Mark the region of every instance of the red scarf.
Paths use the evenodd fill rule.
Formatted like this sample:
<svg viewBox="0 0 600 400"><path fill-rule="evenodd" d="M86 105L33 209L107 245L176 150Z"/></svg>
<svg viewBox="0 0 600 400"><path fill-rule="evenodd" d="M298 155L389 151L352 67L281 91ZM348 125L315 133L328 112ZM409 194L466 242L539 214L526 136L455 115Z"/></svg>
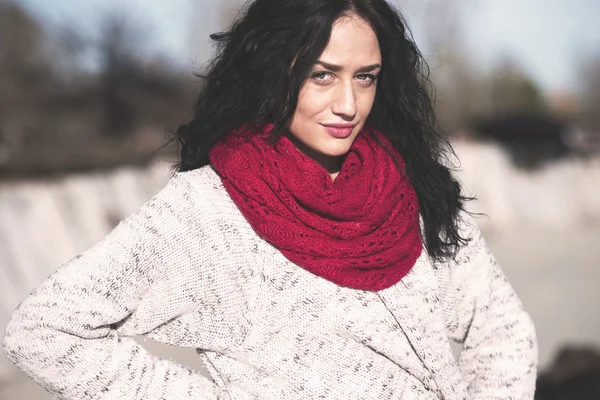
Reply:
<svg viewBox="0 0 600 400"><path fill-rule="evenodd" d="M417 197L404 172L405 165L401 156L393 150L386 137L379 132L365 129L358 135L344 161L338 176L333 182L327 171L315 161L301 153L287 137L282 137L274 144L268 143L271 125L260 131L254 132L235 131L211 150L209 156L211 164L220 176L229 195L253 228L261 237L276 247L289 260L311 272L340 286L373 291L383 290L397 283L409 272L422 250ZM398 169L391 156L375 141L374 137L391 150L402 170Z"/></svg>

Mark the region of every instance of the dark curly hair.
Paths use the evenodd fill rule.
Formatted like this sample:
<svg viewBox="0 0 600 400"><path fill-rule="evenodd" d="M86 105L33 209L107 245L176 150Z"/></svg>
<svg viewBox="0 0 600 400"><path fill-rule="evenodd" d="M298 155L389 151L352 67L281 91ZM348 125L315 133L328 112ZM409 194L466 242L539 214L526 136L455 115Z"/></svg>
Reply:
<svg viewBox="0 0 600 400"><path fill-rule="evenodd" d="M459 246L465 242L458 230L458 218L467 198L462 196L460 186L444 163L452 150L448 141L438 129L430 93L429 69L414 42L406 23L399 12L384 0L255 0L249 4L239 19L225 32L211 35L217 46L217 53L204 74L200 76L202 85L193 118L177 130L174 139L179 143L181 156L178 171L193 170L209 164L209 150L233 129L250 124L273 123L272 133L274 141L286 130L296 109L299 91L328 43L333 25L338 18L352 14L360 16L371 25L379 40L383 66L380 76L375 100L366 125L383 132L406 161L407 173L418 197L420 210L424 223L423 239L429 254L437 260L453 256Z"/></svg>

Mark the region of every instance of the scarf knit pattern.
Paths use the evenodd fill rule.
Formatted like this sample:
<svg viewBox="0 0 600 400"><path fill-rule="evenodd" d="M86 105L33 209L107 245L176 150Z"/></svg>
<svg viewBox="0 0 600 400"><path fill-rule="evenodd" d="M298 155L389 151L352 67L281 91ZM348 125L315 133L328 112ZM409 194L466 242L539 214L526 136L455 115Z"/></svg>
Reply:
<svg viewBox="0 0 600 400"><path fill-rule="evenodd" d="M273 145L268 134L273 127L269 125L253 132L243 128L233 131L209 151L210 162L219 175L229 195L257 234L277 248L289 260L312 273L340 286L369 291L379 291L395 285L411 270L422 250L417 196L405 172L405 163L384 135L376 130L365 129L357 136L344 160L337 178L333 181L325 168L298 150L289 138L282 136Z"/></svg>

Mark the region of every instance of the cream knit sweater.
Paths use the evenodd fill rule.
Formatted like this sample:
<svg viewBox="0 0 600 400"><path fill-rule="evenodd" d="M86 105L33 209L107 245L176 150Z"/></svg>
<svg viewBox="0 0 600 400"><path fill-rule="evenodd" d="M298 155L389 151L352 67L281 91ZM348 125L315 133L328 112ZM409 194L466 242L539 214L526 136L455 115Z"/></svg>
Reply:
<svg viewBox="0 0 600 400"><path fill-rule="evenodd" d="M258 399L532 399L535 385L537 349L533 325L473 223L465 215L462 230L473 240L461 249L455 261L435 266L424 251L411 271L399 284L378 293L339 287L296 266L255 233L226 193L217 175L209 166L198 170L177 174L162 191L93 247L60 268L20 304L9 322L3 345L8 358L59 399L162 399L175 400L228 399L235 400ZM212 381L171 361L152 356L131 337L141 334L170 345L196 348L212 376ZM458 363L452 355L449 339L464 344Z"/></svg>

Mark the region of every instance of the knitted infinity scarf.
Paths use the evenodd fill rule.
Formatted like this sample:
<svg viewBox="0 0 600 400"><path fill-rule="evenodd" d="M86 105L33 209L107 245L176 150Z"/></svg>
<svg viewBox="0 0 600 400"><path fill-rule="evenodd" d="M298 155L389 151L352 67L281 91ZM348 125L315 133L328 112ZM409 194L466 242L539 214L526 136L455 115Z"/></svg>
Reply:
<svg viewBox="0 0 600 400"><path fill-rule="evenodd" d="M230 196L257 234L277 248L287 259L311 272L340 286L373 291L383 290L397 283L409 272L422 250L419 223L417 197L405 174L399 171L392 158L373 138L392 149L384 135L376 131L364 129L354 142L344 161L338 176L334 181L323 167L299 151L287 137L281 137L274 145L268 142L270 125L257 132L234 131L210 151L209 158ZM401 156L392 150L403 171L405 165Z"/></svg>

